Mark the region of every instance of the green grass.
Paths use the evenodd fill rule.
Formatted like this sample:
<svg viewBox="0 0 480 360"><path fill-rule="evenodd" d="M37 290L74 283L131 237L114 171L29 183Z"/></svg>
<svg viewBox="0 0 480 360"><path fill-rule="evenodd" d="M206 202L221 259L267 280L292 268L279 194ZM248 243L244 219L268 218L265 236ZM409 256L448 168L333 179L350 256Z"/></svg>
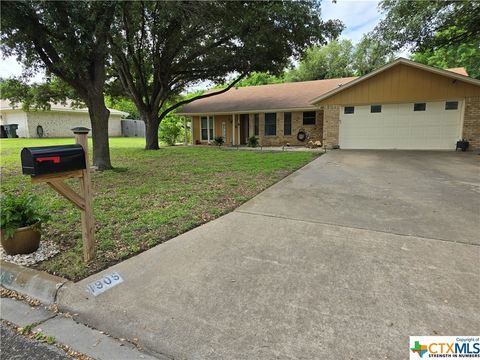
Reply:
<svg viewBox="0 0 480 360"><path fill-rule="evenodd" d="M1 192L33 192L39 195L52 216L52 220L44 226L44 239L53 239L60 247L62 253L36 266L51 273L74 280L78 280L178 235L203 223L227 213L266 188L313 159L316 155L306 152L237 151L228 149L199 147L164 147L157 151L144 151L144 139L134 138L111 138L110 143L114 170L94 173L92 179L94 194L94 209L96 225L97 256L95 260L87 265L83 264L83 258L79 211L45 184L32 185L29 177L21 174L20 152L23 147L53 145L73 143L73 139L0 139ZM69 184L78 191L78 181L68 180Z"/></svg>

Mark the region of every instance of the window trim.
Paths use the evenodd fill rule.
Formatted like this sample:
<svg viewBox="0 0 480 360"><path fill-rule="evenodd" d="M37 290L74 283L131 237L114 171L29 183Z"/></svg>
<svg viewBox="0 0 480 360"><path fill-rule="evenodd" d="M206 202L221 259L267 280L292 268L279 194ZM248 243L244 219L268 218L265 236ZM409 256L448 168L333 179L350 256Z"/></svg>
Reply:
<svg viewBox="0 0 480 360"><path fill-rule="evenodd" d="M212 114L211 116L207 115L208 116L200 116L200 141L212 141L215 135L215 124L214 117ZM203 128L203 119L207 119L208 124L207 128ZM207 136L204 140L203 135L203 130L205 129L207 132ZM212 135L209 140L208 136L208 130L210 130L210 135ZM211 127L209 129L208 126L209 126Z"/></svg>
<svg viewBox="0 0 480 360"><path fill-rule="evenodd" d="M459 101L453 100L451 101L445 101L444 110L448 111L453 110L458 110L459 108ZM449 108L447 107L449 103L451 104L455 103L456 105L456 107L454 108Z"/></svg>
<svg viewBox="0 0 480 360"><path fill-rule="evenodd" d="M305 125L316 125L316 118L317 116L316 111L306 111L302 112L302 124ZM314 114L313 119L314 120L313 123L305 123L305 114L308 114L306 113Z"/></svg>
<svg viewBox="0 0 480 360"><path fill-rule="evenodd" d="M370 113L382 113L382 105L380 104L373 104L375 105L371 105L370 108ZM380 111L373 111L375 107L376 109L378 106Z"/></svg>
<svg viewBox="0 0 480 360"><path fill-rule="evenodd" d="M355 112L355 106L345 106L344 109L344 114L349 115L354 114ZM351 112L347 112L347 109L352 109L352 111Z"/></svg>
<svg viewBox="0 0 480 360"><path fill-rule="evenodd" d="M284 134L282 135L287 136L291 136L292 134L292 112L284 112L283 130ZM286 128L286 117L288 113L289 121L289 133L287 134L285 130Z"/></svg>
<svg viewBox="0 0 480 360"><path fill-rule="evenodd" d="M265 113L264 116L264 136L277 136L277 113L275 112L271 112L273 113ZM269 114L273 114L274 116L274 122L275 130L274 134L267 134L267 115ZM271 120L273 119L268 119Z"/></svg>
<svg viewBox="0 0 480 360"><path fill-rule="evenodd" d="M413 111L415 112L419 112L426 111L426 102L421 102L419 103L414 103ZM417 106L420 106L420 108L417 108Z"/></svg>

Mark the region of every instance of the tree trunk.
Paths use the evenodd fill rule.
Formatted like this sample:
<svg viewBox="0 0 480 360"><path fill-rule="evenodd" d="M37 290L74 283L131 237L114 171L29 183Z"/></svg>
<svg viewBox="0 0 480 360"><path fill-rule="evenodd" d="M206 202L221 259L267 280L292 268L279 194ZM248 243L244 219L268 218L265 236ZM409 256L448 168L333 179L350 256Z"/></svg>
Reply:
<svg viewBox="0 0 480 360"><path fill-rule="evenodd" d="M158 135L159 127L160 122L157 116L142 116L145 122L146 130L145 134L146 140L145 150L159 150L159 139Z"/></svg>
<svg viewBox="0 0 480 360"><path fill-rule="evenodd" d="M112 169L109 146L108 123L110 112L105 106L103 94L89 97L87 105L91 121L92 131L93 153L93 165L97 167L99 171Z"/></svg>

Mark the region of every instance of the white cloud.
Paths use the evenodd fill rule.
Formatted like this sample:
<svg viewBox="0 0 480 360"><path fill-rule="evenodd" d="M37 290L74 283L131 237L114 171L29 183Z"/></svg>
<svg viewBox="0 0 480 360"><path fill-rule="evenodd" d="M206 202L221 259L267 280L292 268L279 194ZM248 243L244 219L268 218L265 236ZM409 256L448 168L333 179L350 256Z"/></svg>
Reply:
<svg viewBox="0 0 480 360"><path fill-rule="evenodd" d="M324 20L333 19L339 19L344 23L346 27L341 36L341 37L349 39L355 43L358 42L364 33L371 31L379 21L382 16L378 9L379 0L372 0L368 1L360 0L338 0L335 4L330 0L324 0L322 3L322 17Z"/></svg>

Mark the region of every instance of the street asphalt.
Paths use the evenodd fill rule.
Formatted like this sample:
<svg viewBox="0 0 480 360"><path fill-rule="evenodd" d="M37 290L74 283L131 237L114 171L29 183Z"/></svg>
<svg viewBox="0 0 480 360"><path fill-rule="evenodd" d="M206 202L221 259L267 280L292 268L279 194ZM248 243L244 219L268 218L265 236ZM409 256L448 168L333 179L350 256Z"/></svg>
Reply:
<svg viewBox="0 0 480 360"><path fill-rule="evenodd" d="M265 191L233 212L79 282L63 286L58 294L59 308L78 314L78 320L115 336L137 341L154 355L185 359L401 359L409 358L409 335L470 335L480 333L480 262L480 157L472 153L396 151L342 151L329 152ZM115 272L123 278L123 282L95 297L87 292L87 285Z"/></svg>
<svg viewBox="0 0 480 360"><path fill-rule="evenodd" d="M1 342L0 355L0 360L69 360L73 359L60 349L56 348L55 346L36 341L17 333L14 329L2 321L0 323L0 338Z"/></svg>

